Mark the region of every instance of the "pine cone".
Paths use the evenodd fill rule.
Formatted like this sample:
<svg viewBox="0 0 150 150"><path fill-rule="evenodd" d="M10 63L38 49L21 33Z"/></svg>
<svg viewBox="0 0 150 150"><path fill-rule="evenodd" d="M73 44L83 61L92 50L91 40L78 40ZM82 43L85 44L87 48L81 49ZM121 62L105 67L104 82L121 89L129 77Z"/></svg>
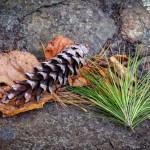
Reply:
<svg viewBox="0 0 150 150"><path fill-rule="evenodd" d="M84 64L84 58L86 53L87 55L88 50L85 45L74 45L58 54L57 56L47 61L42 63L42 67L35 67L34 73L26 73L28 80L20 81L16 81L17 85L13 86L12 87L3 97L2 99L2 103L8 103L10 100L15 99L17 104L21 99L24 99L26 104L29 101L34 99L39 102L41 95L46 91L47 91L51 94L57 88L63 86L61 85L65 85L68 79L68 76L77 75L79 70L79 67L82 67Z"/></svg>

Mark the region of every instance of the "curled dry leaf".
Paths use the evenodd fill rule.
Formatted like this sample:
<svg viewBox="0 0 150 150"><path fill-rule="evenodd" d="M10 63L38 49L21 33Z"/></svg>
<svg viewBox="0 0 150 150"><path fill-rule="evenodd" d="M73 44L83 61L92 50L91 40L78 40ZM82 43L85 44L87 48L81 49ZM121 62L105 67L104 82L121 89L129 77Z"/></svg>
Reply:
<svg viewBox="0 0 150 150"><path fill-rule="evenodd" d="M92 60L88 60L86 65L82 68L80 70L81 72L85 70L91 72L98 66L98 68L100 75L104 77L106 82L109 83L110 83L110 76L108 68L110 67L111 69L115 70L115 72L113 75L115 80L116 84L119 84L119 81L122 80L118 77L119 76L120 76L120 78L122 73L124 78L125 78L127 70L127 69L124 65L124 63L128 61L128 57L125 55L115 55L109 58L104 58L106 57L99 55L97 55L93 57ZM78 77L70 77L69 80L69 85L72 86L84 86L88 84L91 84L80 74L79 73ZM116 73L118 75L117 77ZM115 69L114 68L115 66Z"/></svg>
<svg viewBox="0 0 150 150"><path fill-rule="evenodd" d="M1 99L3 94L10 88L10 86L14 85L16 80L24 80L26 79L25 72L33 72L33 67L38 66L40 66L40 64L37 59L33 55L28 52L18 51L10 51L9 53L5 53L1 52L0 55L0 110L3 114L5 116L9 116L17 114L28 110L34 109L36 108L35 105L30 104L29 103L27 108L23 103L19 106L22 107L20 112L20 109L18 112L18 107L14 105L13 100L9 105L3 104L1 103Z"/></svg>
<svg viewBox="0 0 150 150"><path fill-rule="evenodd" d="M127 55L114 55L115 58L120 62L127 62L128 60L128 59Z"/></svg>
<svg viewBox="0 0 150 150"><path fill-rule="evenodd" d="M50 101L54 101L54 99L53 95L51 95L47 93L45 93L39 102L40 103L38 103L34 101L30 101L29 103L23 104L25 103L20 104L20 106L19 107L15 106L15 104L14 103L10 104L6 104L8 105L1 103L0 104L0 110L3 114L3 117L7 117L16 115L20 113L25 112L30 110L43 108L43 105L48 102Z"/></svg>
<svg viewBox="0 0 150 150"><path fill-rule="evenodd" d="M69 47L75 43L68 38L66 38L62 36L59 36L57 37L53 40L49 42L47 47L45 49L45 59L47 60L54 57L63 50Z"/></svg>
<svg viewBox="0 0 150 150"><path fill-rule="evenodd" d="M121 61L120 63L115 56L111 56L113 57L110 57L110 61L113 65L115 73L116 74L121 78L125 78L127 73L127 69L122 63L121 65ZM131 77L134 83L135 82L137 81L136 77L134 77L130 72ZM121 58L124 58L124 54L123 57Z"/></svg>
<svg viewBox="0 0 150 150"><path fill-rule="evenodd" d="M40 66L40 64L36 58L31 54L29 52L17 51L12 51L8 53L5 53L1 52L0 55L0 93L2 93L5 86L6 85L10 86L14 84L14 81L18 80L22 80L26 79L25 74L25 72L33 72L33 67L36 66Z"/></svg>
<svg viewBox="0 0 150 150"><path fill-rule="evenodd" d="M117 73L119 77L123 76L124 79L125 77L127 72L127 68L122 65L113 55L111 58L110 56L110 62L114 65L116 73Z"/></svg>
<svg viewBox="0 0 150 150"><path fill-rule="evenodd" d="M12 51L8 53L0 53L0 112L2 112L4 118L5 117L16 115L23 112L35 109L43 108L43 105L47 102L52 101L56 101L60 102L60 98L57 99L56 96L48 94L48 93L43 94L42 98L40 100L38 104L36 101L32 101L25 104L23 100L21 100L16 104L15 100L13 99L10 103L6 104L1 103L1 99L3 95L10 87L11 86L15 84L14 81L19 80L24 80L26 79L25 72L29 72L32 73L34 69L33 68L37 66L41 66L41 65L35 57L31 54L27 52L17 51ZM49 43L46 49L45 55L46 59L49 59L54 57L63 50L74 44L74 42L67 38L65 38L61 36L59 36L54 40ZM78 101L63 100L61 104L65 103L77 105Z"/></svg>
<svg viewBox="0 0 150 150"><path fill-rule="evenodd" d="M79 75L78 77L69 77L68 82L70 86L77 86L81 87L87 85L88 83L87 78L86 80L83 76Z"/></svg>
<svg viewBox="0 0 150 150"><path fill-rule="evenodd" d="M109 75L108 69L106 68L104 68L100 67L99 72L103 77L108 77Z"/></svg>

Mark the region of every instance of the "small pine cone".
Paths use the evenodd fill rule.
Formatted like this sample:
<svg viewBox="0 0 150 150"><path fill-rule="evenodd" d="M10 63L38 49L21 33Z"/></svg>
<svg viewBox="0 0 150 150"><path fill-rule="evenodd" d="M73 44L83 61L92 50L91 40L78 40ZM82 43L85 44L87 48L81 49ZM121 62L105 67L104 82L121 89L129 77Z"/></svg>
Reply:
<svg viewBox="0 0 150 150"><path fill-rule="evenodd" d="M74 45L58 54L57 56L45 62L43 62L41 67L35 67L34 73L26 73L27 79L29 80L20 81L16 81L17 85L13 86L12 87L3 97L2 100L3 103L8 103L10 100L15 99L16 103L22 99L24 99L26 103L34 99L39 102L41 95L46 91L47 91L51 94L57 88L63 86L61 85L65 85L68 79L68 76L77 75L79 70L79 67L82 67L84 64L84 58L86 53L87 55L88 51L88 50L85 45Z"/></svg>

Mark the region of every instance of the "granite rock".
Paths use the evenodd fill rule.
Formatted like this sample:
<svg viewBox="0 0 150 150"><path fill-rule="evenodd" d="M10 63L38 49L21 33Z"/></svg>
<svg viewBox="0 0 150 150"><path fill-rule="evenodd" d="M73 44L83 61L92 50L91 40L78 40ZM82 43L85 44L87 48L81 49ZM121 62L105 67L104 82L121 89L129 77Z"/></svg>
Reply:
<svg viewBox="0 0 150 150"><path fill-rule="evenodd" d="M105 15L103 11L99 7L101 3L97 0L93 3L93 1L84 1L80 0L74 1L70 0L62 1L61 0L57 1L34 1L25 1L23 2L19 0L15 1L15 2L8 0L5 4L1 10L0 24L2 32L4 32L5 36L1 37L1 41L0 48L6 50L9 43L16 47L19 45L20 49L28 50L39 58L43 55L41 43L42 43L46 46L49 40L59 35L62 35L70 38L78 43L88 43L91 49L89 54L94 54L98 53L100 49L105 43L108 38L112 38L116 32L117 28L114 24L114 20Z"/></svg>
<svg viewBox="0 0 150 150"><path fill-rule="evenodd" d="M124 10L123 10L121 15L122 21L121 33L124 38L127 38L132 41L141 41L143 45L143 52L146 51L150 51L150 14L148 10L144 7L143 3L139 0L138 0L133 3L127 3Z"/></svg>
<svg viewBox="0 0 150 150"><path fill-rule="evenodd" d="M129 0L125 1L117 0L48 0L0 0L0 50L7 50L9 46L18 47L22 50L27 50L39 58L43 58L43 53L41 43L45 45L53 38L58 35L64 35L79 43L89 43L91 52L92 55L99 52L100 48L104 45L108 38L113 39L120 31L124 40L135 41L140 40L145 48L143 48L142 61L144 65L148 57L149 43L149 15L141 0ZM113 149L120 150L148 150L150 146L150 120L145 121L135 128L135 134L127 128L108 121L103 115L98 118L89 111L86 113L75 107L69 105L67 109L60 108L57 103L48 103L42 110L31 111L14 117L6 118L0 118L0 149L5 150L21 150L31 149L35 150L48 149L57 150L64 149L81 150L79 149L90 150L109 150ZM117 11L116 6L120 5L122 6L121 12ZM115 20L115 16L120 16L119 23ZM114 18L110 15L114 12ZM5 133L7 136L1 135L1 133Z"/></svg>
<svg viewBox="0 0 150 150"><path fill-rule="evenodd" d="M150 146L150 139L149 135L150 131L150 119L142 123L142 124L135 128L135 134L127 128L113 123L103 116L97 117L93 114L84 112L78 108L71 106L65 109L61 108L58 104L54 103L48 103L43 109L36 111L32 111L13 117L4 119L0 118L1 125L0 128L0 132L5 131L6 135L6 139L0 139L0 149L11 150L21 150L19 149L25 150L29 149L38 150L71 150L82 150L80 149L89 150L114 150L112 149L121 150L147 150ZM10 131L12 136L7 135L8 129Z"/></svg>

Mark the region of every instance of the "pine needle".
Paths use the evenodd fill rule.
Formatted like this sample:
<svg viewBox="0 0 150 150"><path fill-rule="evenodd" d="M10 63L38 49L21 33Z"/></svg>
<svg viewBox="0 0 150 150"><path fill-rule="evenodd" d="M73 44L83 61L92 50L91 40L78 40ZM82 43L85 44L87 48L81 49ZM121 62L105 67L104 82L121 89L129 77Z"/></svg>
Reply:
<svg viewBox="0 0 150 150"><path fill-rule="evenodd" d="M91 71L84 70L83 69L82 74L91 84L83 87L70 87L67 89L85 98L92 102L99 107L110 117L111 117L117 122L126 126L130 127L133 132L134 127L146 119L147 119L150 114L150 71L145 75L138 80L137 81L138 73L137 75L139 65L138 54L133 58L129 57L128 63L127 65L126 72L123 72L118 70L118 66L113 65L113 70L111 65L110 64L110 60L107 58L108 69L110 82L107 82L106 77L105 77L100 74L98 70L99 66L95 64L95 68ZM116 83L116 77L119 77L119 81L118 79ZM94 64L92 61L89 61L92 65Z"/></svg>

